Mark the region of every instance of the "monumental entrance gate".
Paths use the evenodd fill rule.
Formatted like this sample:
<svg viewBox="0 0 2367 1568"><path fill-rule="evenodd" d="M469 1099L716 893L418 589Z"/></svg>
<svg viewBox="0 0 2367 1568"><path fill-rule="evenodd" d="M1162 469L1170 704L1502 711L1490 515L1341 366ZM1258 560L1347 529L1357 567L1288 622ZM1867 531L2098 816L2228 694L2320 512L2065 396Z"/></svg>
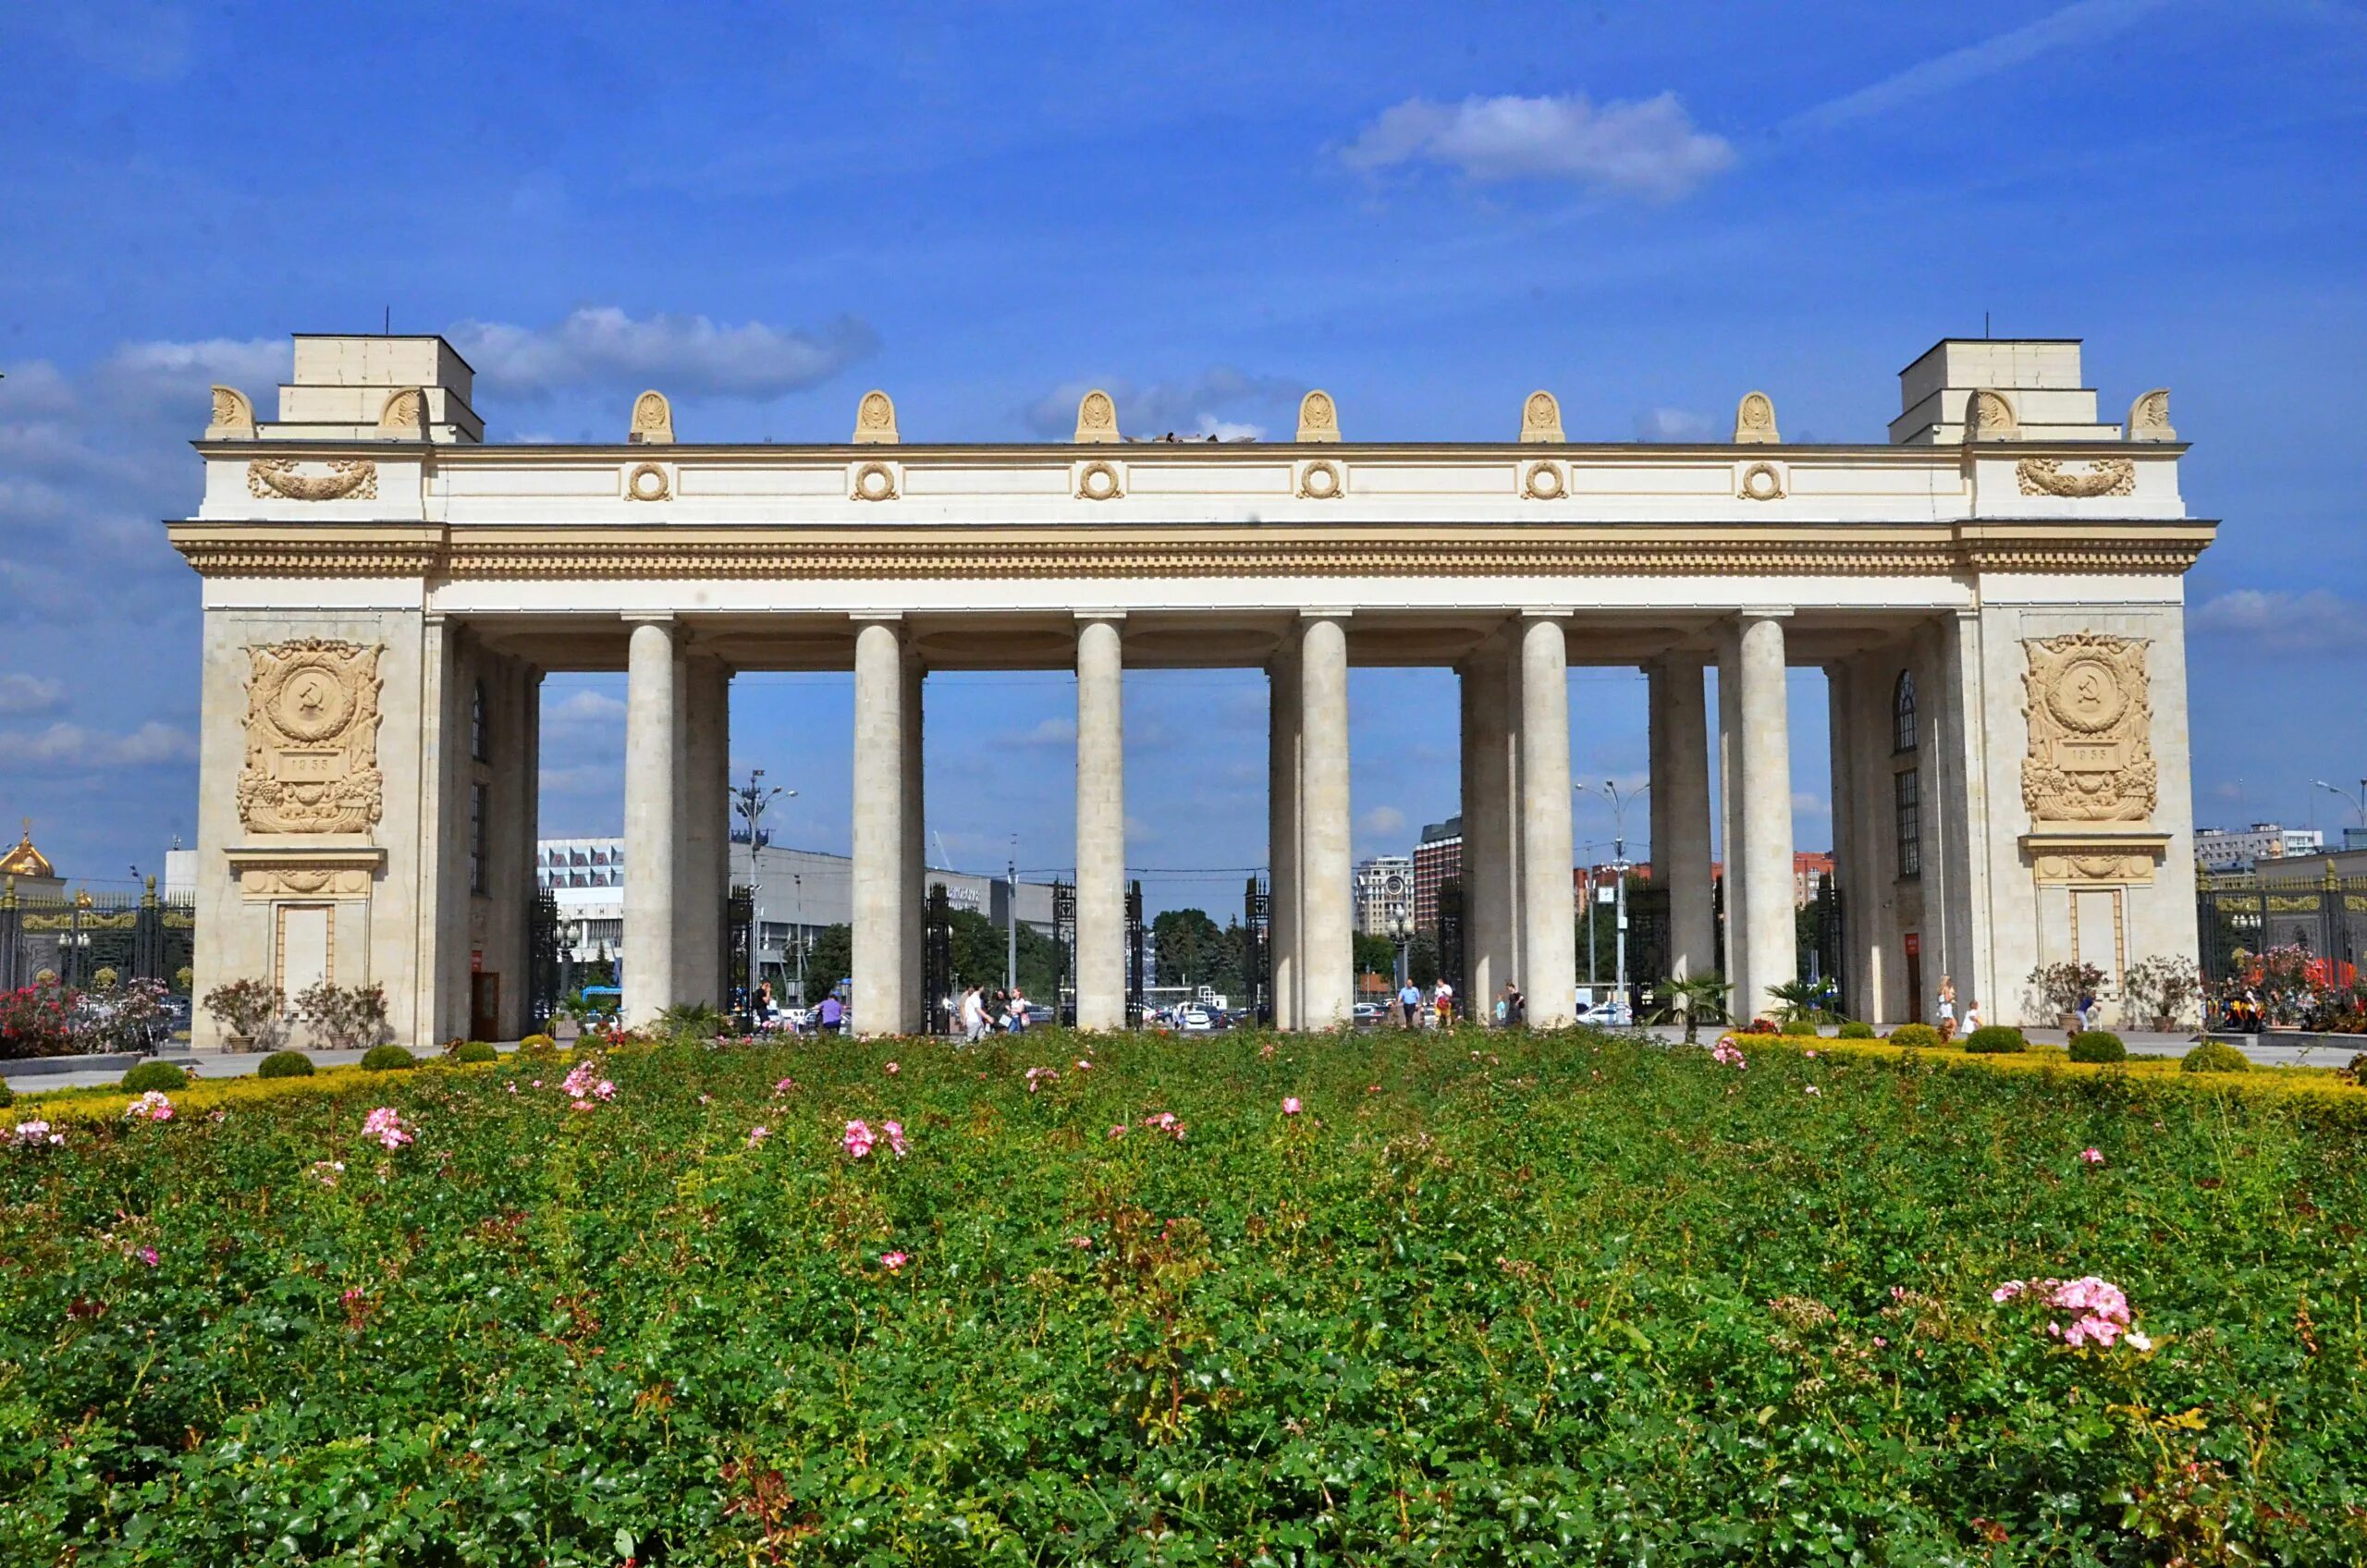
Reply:
<svg viewBox="0 0 2367 1568"><path fill-rule="evenodd" d="M300 337L273 420L235 388L215 388L200 508L169 535L204 580L198 987L296 972L384 984L399 1036L423 1045L466 1028L472 994L498 998L505 1033L528 1024L540 680L551 669L627 672L622 982L632 1022L678 1001L723 1001L729 691L737 670L853 671L853 1019L867 1033L912 1030L923 1022L923 698L931 670L1073 668L1078 684L1074 1005L1087 1029L1128 1020L1125 790L1119 696L1127 668L1255 666L1270 676L1269 933L1275 1017L1288 1027L1337 1023L1352 1000L1348 668L1442 666L1461 674L1465 997L1486 998L1516 975L1535 1023L1568 1018L1575 988L1568 667L1640 665L1650 676L1653 877L1667 889L1670 969L1724 972L1749 1011L1797 974L1789 668L1825 672L1849 1011L1877 1020L1908 1015L1910 961L2002 1023L2026 1014L2020 979L2037 964L2079 955L2115 974L2145 955L2195 952L2181 582L2214 529L2185 514L2166 391L2138 396L2124 423L2100 422L2076 341L1942 341L1902 372L1902 410L1883 444L1785 444L1768 396L1743 396L1729 441L1650 446L1567 442L1551 393L1507 400L1502 442L1352 443L1353 410L1309 391L1289 442L1127 442L1104 393L1085 396L1072 444L906 442L889 396L865 393L845 442L789 446L679 442L666 398L643 393L611 444L485 444L466 362L440 337ZM1712 777L1728 921L1712 923Z"/></svg>

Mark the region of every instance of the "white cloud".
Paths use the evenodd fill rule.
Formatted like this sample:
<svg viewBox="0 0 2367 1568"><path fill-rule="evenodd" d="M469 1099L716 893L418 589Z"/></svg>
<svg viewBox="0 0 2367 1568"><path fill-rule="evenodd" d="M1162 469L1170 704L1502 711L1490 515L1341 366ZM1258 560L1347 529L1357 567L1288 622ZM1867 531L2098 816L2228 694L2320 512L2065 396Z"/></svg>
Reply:
<svg viewBox="0 0 2367 1568"><path fill-rule="evenodd" d="M578 689L546 708L544 715L546 723L591 725L621 724L628 709L625 702L607 692L590 689Z"/></svg>
<svg viewBox="0 0 2367 1568"><path fill-rule="evenodd" d="M200 428L207 421L209 386L218 383L237 387L253 399L260 418L272 418L276 400L272 389L290 373L292 346L288 338L239 339L218 338L194 341L158 340L123 344L92 370L93 384L119 405L139 412L159 413L194 409Z"/></svg>
<svg viewBox="0 0 2367 1568"><path fill-rule="evenodd" d="M1997 73L2050 55L2079 60L2083 47L2125 29L2161 7L2165 0L2079 0L2038 20L1919 63L1870 85L1801 112L1784 123L1784 130L1824 130L1879 115L1916 100L1956 90Z"/></svg>
<svg viewBox="0 0 2367 1568"><path fill-rule="evenodd" d="M2239 589L2218 594L2193 610L2190 628L2198 633L2248 639L2271 651L2307 652L2367 644L2367 606L2347 600L2330 590L2315 589L2301 593Z"/></svg>
<svg viewBox="0 0 2367 1568"><path fill-rule="evenodd" d="M1472 97L1452 105L1415 97L1386 109L1340 155L1352 167L1370 171L1417 162L1453 166L1471 179L1486 182L1534 178L1572 180L1592 190L1672 201L1732 166L1736 154L1724 138L1697 129L1674 92L1650 98L1595 104L1584 95Z"/></svg>
<svg viewBox="0 0 2367 1568"><path fill-rule="evenodd" d="M27 771L153 766L193 761L198 753L194 738L185 730L158 722L146 723L129 734L110 735L62 721L37 732L0 733L0 769Z"/></svg>
<svg viewBox="0 0 2367 1568"><path fill-rule="evenodd" d="M717 396L767 398L818 384L877 349L877 336L865 322L845 315L810 331L781 329L757 321L728 326L698 314L659 313L637 320L615 306L582 307L553 325L534 328L497 322L463 321L447 334L491 393L529 400L576 387L654 386L673 396Z"/></svg>
<svg viewBox="0 0 2367 1568"><path fill-rule="evenodd" d="M1359 825L1363 832L1372 837L1379 838L1400 834L1405 829L1407 820L1403 811L1392 806L1381 805L1373 808L1363 815Z"/></svg>
<svg viewBox="0 0 2367 1568"><path fill-rule="evenodd" d="M1190 431L1228 440L1263 436L1266 426L1224 417L1246 408L1269 410L1294 410L1306 388L1282 376L1250 374L1230 366L1216 366L1188 379L1138 385L1120 379L1098 383L1116 403L1120 432L1132 438ZM1056 388L1025 410L1024 419L1031 429L1048 439L1067 439L1073 434L1079 400L1096 383L1074 381Z"/></svg>
<svg viewBox="0 0 2367 1568"><path fill-rule="evenodd" d="M64 686L58 681L14 672L0 673L0 714L28 714L52 711L63 705L65 695Z"/></svg>
<svg viewBox="0 0 2367 1568"><path fill-rule="evenodd" d="M1677 442L1682 443L1700 442L1713 439L1714 426L1707 417L1687 410L1669 408L1657 408L1636 414L1634 424L1637 440L1650 443Z"/></svg>
<svg viewBox="0 0 2367 1568"><path fill-rule="evenodd" d="M1063 749L1073 745L1077 738L1073 720L1058 717L1046 717L1018 738L1015 743L1024 746L1055 749Z"/></svg>

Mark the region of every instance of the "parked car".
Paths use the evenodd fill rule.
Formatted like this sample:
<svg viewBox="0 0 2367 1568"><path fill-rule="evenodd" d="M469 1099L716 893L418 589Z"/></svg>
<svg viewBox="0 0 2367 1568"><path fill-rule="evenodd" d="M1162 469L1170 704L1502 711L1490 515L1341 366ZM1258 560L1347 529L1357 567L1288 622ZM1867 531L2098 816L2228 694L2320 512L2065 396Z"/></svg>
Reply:
<svg viewBox="0 0 2367 1568"><path fill-rule="evenodd" d="M1360 1027L1378 1025L1385 1016L1386 1009L1380 1003L1367 1001L1355 1003L1352 1011L1352 1023Z"/></svg>
<svg viewBox="0 0 2367 1568"><path fill-rule="evenodd" d="M1208 1010L1196 1006L1188 1006L1179 1010L1176 1026L1183 1033L1204 1033L1212 1032L1214 1025L1212 1016Z"/></svg>

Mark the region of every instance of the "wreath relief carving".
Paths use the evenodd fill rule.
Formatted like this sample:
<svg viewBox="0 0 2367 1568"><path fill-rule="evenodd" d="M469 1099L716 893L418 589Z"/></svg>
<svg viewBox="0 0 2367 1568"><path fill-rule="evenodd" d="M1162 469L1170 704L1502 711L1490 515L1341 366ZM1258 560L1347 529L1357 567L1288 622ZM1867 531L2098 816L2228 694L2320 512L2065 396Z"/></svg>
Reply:
<svg viewBox="0 0 2367 1568"><path fill-rule="evenodd" d="M236 791L242 823L250 832L314 834L367 832L382 815L383 788L375 753L381 680L376 668L383 645L364 647L344 642L310 639L251 647L245 761Z"/></svg>
<svg viewBox="0 0 2367 1568"><path fill-rule="evenodd" d="M247 465L250 494L259 498L278 497L308 501L377 498L377 471L374 461L368 459L331 460L325 475L300 474L296 459L255 459Z"/></svg>
<svg viewBox="0 0 2367 1568"><path fill-rule="evenodd" d="M2050 639L2025 639L2028 749L2022 773L2024 803L2035 823L2136 823L2150 820L2157 800L2156 766L2150 745L2151 717L2145 640L2075 632Z"/></svg>

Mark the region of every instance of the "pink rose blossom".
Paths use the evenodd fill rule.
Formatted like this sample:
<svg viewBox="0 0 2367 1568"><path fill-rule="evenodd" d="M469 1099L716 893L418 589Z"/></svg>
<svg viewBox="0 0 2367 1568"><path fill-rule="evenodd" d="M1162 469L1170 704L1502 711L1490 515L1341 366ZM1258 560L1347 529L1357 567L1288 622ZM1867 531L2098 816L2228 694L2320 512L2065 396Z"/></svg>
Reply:
<svg viewBox="0 0 2367 1568"><path fill-rule="evenodd" d="M894 1060L886 1062L884 1070L887 1074L892 1076L900 1074L901 1071L900 1063Z"/></svg>
<svg viewBox="0 0 2367 1568"><path fill-rule="evenodd" d="M153 1247L142 1246L137 1250L135 1256L149 1268L158 1267L160 1260L159 1255Z"/></svg>
<svg viewBox="0 0 2367 1568"><path fill-rule="evenodd" d="M790 1077L783 1077L778 1081L774 1086L774 1091L776 1095L785 1094L793 1091L797 1086L793 1079Z"/></svg>
<svg viewBox="0 0 2367 1568"><path fill-rule="evenodd" d="M13 1142L16 1147L26 1148L54 1146L62 1145L64 1141L62 1134L54 1133L46 1120L34 1120L18 1123L14 1132Z"/></svg>
<svg viewBox="0 0 2367 1568"><path fill-rule="evenodd" d="M1121 1139L1126 1135L1128 1129L1124 1123L1114 1124L1109 1128L1106 1135L1108 1139L1114 1140Z"/></svg>
<svg viewBox="0 0 2367 1568"><path fill-rule="evenodd" d="M175 1113L172 1103L167 1096L158 1091L148 1091L129 1103L124 1113L126 1119L149 1121L160 1122L171 1121Z"/></svg>
<svg viewBox="0 0 2367 1568"><path fill-rule="evenodd" d="M1297 1096L1286 1096L1282 1103L1282 1113L1287 1116L1295 1116L1301 1113L1303 1104Z"/></svg>
<svg viewBox="0 0 2367 1568"><path fill-rule="evenodd" d="M399 1112L392 1107L380 1107L368 1113L362 1124L362 1135L366 1138L376 1138L387 1151L395 1151L415 1141L415 1133L405 1125Z"/></svg>
<svg viewBox="0 0 2367 1568"><path fill-rule="evenodd" d="M2040 1292L2045 1307L2070 1316L2069 1323L2051 1319L2046 1332L2075 1349L2091 1344L2107 1349L2126 1334L2140 1350L2150 1348L2150 1338L2140 1344L2132 1329L2132 1314L2125 1293L2116 1286L2093 1275L2071 1280L2008 1281L1993 1291L1993 1300L2003 1304L2030 1292Z"/></svg>
<svg viewBox="0 0 2367 1568"><path fill-rule="evenodd" d="M1821 1096L1821 1088L1817 1085L1811 1084L1806 1086L1805 1093L1811 1096Z"/></svg>
<svg viewBox="0 0 2367 1568"><path fill-rule="evenodd" d="M747 1136L746 1146L751 1149L758 1147L769 1134L768 1128L761 1123L753 1128Z"/></svg>
<svg viewBox="0 0 2367 1568"><path fill-rule="evenodd" d="M596 1097L603 1101L612 1100L617 1091L613 1082L604 1079L595 1084L593 1092Z"/></svg>
<svg viewBox="0 0 2367 1568"><path fill-rule="evenodd" d="M880 1263L890 1274L900 1272L910 1261L908 1255L900 1250L887 1253L881 1256Z"/></svg>
<svg viewBox="0 0 2367 1568"><path fill-rule="evenodd" d="M1712 1059L1720 1064L1733 1067L1739 1071L1747 1071L1747 1059L1734 1042L1731 1036L1723 1036L1713 1045Z"/></svg>
<svg viewBox="0 0 2367 1568"><path fill-rule="evenodd" d="M1091 1248L1092 1243L1089 1236L1080 1234L1070 1237L1067 1242L1072 1247L1080 1250L1087 1250Z"/></svg>
<svg viewBox="0 0 2367 1568"><path fill-rule="evenodd" d="M711 1094L702 1093L698 1097L697 1103L701 1105L706 1105L711 1103L713 1097Z"/></svg>
<svg viewBox="0 0 2367 1568"><path fill-rule="evenodd" d="M846 1122L842 1144L850 1158L858 1160L867 1158L876 1143L876 1136L865 1121L859 1119Z"/></svg>
<svg viewBox="0 0 2367 1568"><path fill-rule="evenodd" d="M910 1145L900 1122L892 1120L883 1121L881 1129L895 1157L901 1159L908 1154Z"/></svg>
<svg viewBox="0 0 2367 1568"><path fill-rule="evenodd" d="M1088 1059L1076 1059L1074 1065L1079 1072L1088 1072L1092 1070L1093 1064Z"/></svg>
<svg viewBox="0 0 2367 1568"><path fill-rule="evenodd" d="M2100 1149L2093 1147L2089 1147L2082 1150L2079 1158L2082 1163L2091 1166L2102 1166L2106 1162L2105 1158Z"/></svg>

